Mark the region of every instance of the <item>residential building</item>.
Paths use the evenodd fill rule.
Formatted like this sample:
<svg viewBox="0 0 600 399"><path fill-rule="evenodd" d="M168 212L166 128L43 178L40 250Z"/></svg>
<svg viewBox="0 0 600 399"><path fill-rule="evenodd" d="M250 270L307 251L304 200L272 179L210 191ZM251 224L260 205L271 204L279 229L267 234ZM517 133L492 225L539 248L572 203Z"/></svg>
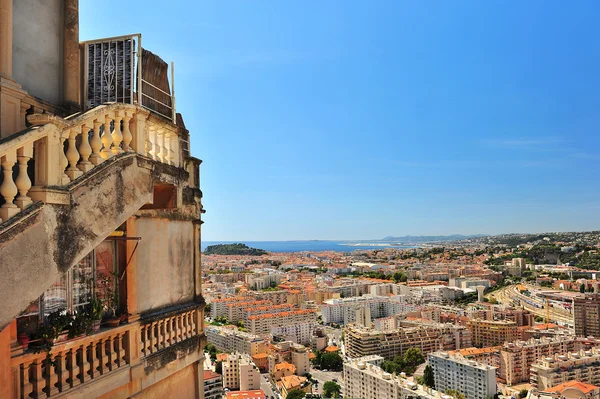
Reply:
<svg viewBox="0 0 600 399"><path fill-rule="evenodd" d="M517 341L503 344L499 353L499 362L498 377L500 381L508 385L529 381L530 377L530 368L536 362L544 358L553 356L556 354L563 354L575 351L578 347L577 340L573 337L558 337L552 338L531 339L527 341Z"/></svg>
<svg viewBox="0 0 600 399"><path fill-rule="evenodd" d="M551 356L538 361L532 365L531 370L530 382L533 387L540 391L573 380L600 386L600 351L595 348L589 351L582 351L571 353Z"/></svg>
<svg viewBox="0 0 600 399"><path fill-rule="evenodd" d="M430 353L427 359L433 370L436 389L443 392L450 390L456 390L470 399L485 399L489 397L493 397L497 392L496 379L496 368L491 366L482 364L475 361L466 359L460 356L456 356L450 355L446 352Z"/></svg>
<svg viewBox="0 0 600 399"><path fill-rule="evenodd" d="M312 385L307 378L295 375L291 375L283 377L277 384L281 391L282 398L285 399L291 391L295 390L299 390L308 393L312 393Z"/></svg>
<svg viewBox="0 0 600 399"><path fill-rule="evenodd" d="M588 294L581 298L575 298L573 301L574 316L575 334L580 337L586 337L591 336L596 337L600 337L600 295L596 294Z"/></svg>
<svg viewBox="0 0 600 399"><path fill-rule="evenodd" d="M212 343L219 350L225 352L247 354L251 356L261 353L266 352L267 342L260 336L240 331L236 328L232 326L208 326L206 329L206 335L208 342Z"/></svg>
<svg viewBox="0 0 600 399"><path fill-rule="evenodd" d="M574 380L572 380L565 383L552 387L548 388L543 391L531 390L527 399L554 399L558 398L573 399L600 399L600 387L595 385L589 384Z"/></svg>
<svg viewBox="0 0 600 399"><path fill-rule="evenodd" d="M405 376L401 375L397 377L383 371L379 366L383 362L383 358L379 356L368 356L343 363L344 365L343 371L344 385L344 398L376 399L432 399L441 397L441 392L436 391L417 384L408 380Z"/></svg>
<svg viewBox="0 0 600 399"><path fill-rule="evenodd" d="M317 318L315 310L309 309L301 310L297 310L284 312L250 316L248 318L248 323L246 327L251 334L268 334L271 330L272 327L292 325L300 323L315 322Z"/></svg>
<svg viewBox="0 0 600 399"><path fill-rule="evenodd" d="M226 399L267 399L264 391L259 389L258 390L242 391L237 391L227 392Z"/></svg>
<svg viewBox="0 0 600 399"><path fill-rule="evenodd" d="M315 330L317 324L313 322L306 322L302 323L294 324L292 325L271 327L271 334L273 337L277 337L283 340L288 341L294 342L306 346L310 346L312 337Z"/></svg>
<svg viewBox="0 0 600 399"><path fill-rule="evenodd" d="M167 64L141 44L141 34L79 42L79 2L75 0L45 1L0 0L0 156L4 176L0 185L0 265L0 398L67 397L71 398L122 397L160 398L167 389L174 398L195 398L203 396L204 299L202 295L200 240L203 208L198 159L190 155L190 136L182 116L177 112ZM69 329L76 337L45 340L52 347L49 354L24 347L25 335L40 334L41 327L59 315L70 315ZM91 307L92 299L100 300L104 321L96 319L92 330L75 329L85 323L81 311ZM109 12L103 3L87 2L95 24ZM119 24L104 24L124 32L133 29L132 19L123 18ZM115 11L122 16L139 12L135 7ZM178 38L165 31L165 40L174 41ZM82 30L91 31L91 26L81 25Z"/></svg>
<svg viewBox="0 0 600 399"><path fill-rule="evenodd" d="M379 297L368 295L363 296L328 300L321 305L322 319L325 324L335 323L340 324L348 324L356 322L356 310L363 308L368 307L372 318L380 318L413 311L417 310L417 306L406 303L405 297L400 295L392 297Z"/></svg>
<svg viewBox="0 0 600 399"><path fill-rule="evenodd" d="M221 399L223 394L222 376L219 374L209 370L204 370L204 399Z"/></svg>
<svg viewBox="0 0 600 399"><path fill-rule="evenodd" d="M242 309L243 319L245 325L249 323L249 316L259 315L279 313L284 312L288 312L297 309L295 305L286 303L282 304L276 305L271 304L267 305L255 306Z"/></svg>
<svg viewBox="0 0 600 399"><path fill-rule="evenodd" d="M227 359L223 361L222 365L223 377L223 387L226 388L244 391L260 389L261 381L260 371L248 355L235 354L227 355Z"/></svg>
<svg viewBox="0 0 600 399"><path fill-rule="evenodd" d="M467 324L467 326L472 333L472 342L475 347L488 347L501 345L507 342L515 341L519 338L518 327L516 323L512 321L496 321L477 319L470 319Z"/></svg>
<svg viewBox="0 0 600 399"><path fill-rule="evenodd" d="M434 324L424 324L420 326L401 328L396 330L382 331L354 326L344 328L346 354L351 358L357 358L369 355L379 355L389 360L404 353L408 348L417 347L425 354L441 350L455 350L463 347L471 347L470 333L465 327L456 325L434 323Z"/></svg>
<svg viewBox="0 0 600 399"><path fill-rule="evenodd" d="M310 372L309 351L304 345L292 344L291 360L292 364L296 367L296 374L300 376L304 376Z"/></svg>

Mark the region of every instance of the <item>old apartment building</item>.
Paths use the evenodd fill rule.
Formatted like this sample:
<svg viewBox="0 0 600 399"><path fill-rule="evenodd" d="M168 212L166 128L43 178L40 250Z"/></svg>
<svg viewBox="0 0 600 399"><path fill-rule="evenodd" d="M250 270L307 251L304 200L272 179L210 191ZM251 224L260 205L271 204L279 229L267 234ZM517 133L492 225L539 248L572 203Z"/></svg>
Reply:
<svg viewBox="0 0 600 399"><path fill-rule="evenodd" d="M173 80L164 61L142 46L140 34L83 42L79 41L79 0L0 0L0 229L0 398L86 397L119 398L131 397L144 398L198 398L203 396L204 303L200 277L200 234L202 206L199 179L200 160L190 156L189 134L180 115L176 113Z"/></svg>

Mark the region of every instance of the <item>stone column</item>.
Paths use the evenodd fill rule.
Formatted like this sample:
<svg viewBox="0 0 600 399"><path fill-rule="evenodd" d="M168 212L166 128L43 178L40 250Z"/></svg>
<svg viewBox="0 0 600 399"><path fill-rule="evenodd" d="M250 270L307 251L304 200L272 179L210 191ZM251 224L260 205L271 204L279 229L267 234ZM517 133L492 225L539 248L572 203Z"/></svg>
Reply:
<svg viewBox="0 0 600 399"><path fill-rule="evenodd" d="M12 4L13 0L0 0L0 76L8 79L12 79L12 52L13 30L13 15Z"/></svg>
<svg viewBox="0 0 600 399"><path fill-rule="evenodd" d="M64 65L63 69L64 91L64 103L76 109L80 109L80 61L79 38L79 23L78 0L64 0L64 21L63 44L63 53Z"/></svg>

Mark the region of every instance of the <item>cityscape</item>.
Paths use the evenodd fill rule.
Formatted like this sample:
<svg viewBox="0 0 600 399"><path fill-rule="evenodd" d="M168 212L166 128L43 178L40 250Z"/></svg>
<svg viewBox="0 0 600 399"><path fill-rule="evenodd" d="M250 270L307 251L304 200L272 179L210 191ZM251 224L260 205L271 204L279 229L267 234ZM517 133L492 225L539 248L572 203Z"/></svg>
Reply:
<svg viewBox="0 0 600 399"><path fill-rule="evenodd" d="M0 399L330 399L600 399L600 207L598 185L599 104L598 4L487 2L369 2L335 0L316 5L291 2L232 2L133 0L101 2L0 0L0 367Z"/></svg>

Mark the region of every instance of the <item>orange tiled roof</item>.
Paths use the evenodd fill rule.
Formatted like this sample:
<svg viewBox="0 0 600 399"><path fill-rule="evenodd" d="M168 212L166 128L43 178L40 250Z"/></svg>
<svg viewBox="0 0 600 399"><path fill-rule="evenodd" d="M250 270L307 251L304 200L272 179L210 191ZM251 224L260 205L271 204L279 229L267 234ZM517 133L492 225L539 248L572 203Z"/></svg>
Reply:
<svg viewBox="0 0 600 399"><path fill-rule="evenodd" d="M590 384L584 383L576 380L572 380L550 388L548 388L543 392L556 392L560 393L567 388L575 388L579 390L584 393L589 393L595 390L600 389L600 387Z"/></svg>
<svg viewBox="0 0 600 399"><path fill-rule="evenodd" d="M295 366L292 364L287 362L283 362L275 365L274 371L276 372L282 370L288 370L295 374L296 371L296 366Z"/></svg>
<svg viewBox="0 0 600 399"><path fill-rule="evenodd" d="M216 361L223 361L227 360L228 354L224 353L220 353L216 355Z"/></svg>
<svg viewBox="0 0 600 399"><path fill-rule="evenodd" d="M325 350L327 352L336 352L340 349L337 346L333 345L326 347Z"/></svg>
<svg viewBox="0 0 600 399"><path fill-rule="evenodd" d="M210 370L204 370L204 379L205 381L211 379L217 378L218 376L220 379L221 375Z"/></svg>
<svg viewBox="0 0 600 399"><path fill-rule="evenodd" d="M249 320L264 319L272 318L277 317L285 317L298 314L303 314L316 313L316 311L312 309L301 309L303 310L299 310L284 312L276 313L272 313L260 315L253 315L248 317Z"/></svg>
<svg viewBox="0 0 600 399"><path fill-rule="evenodd" d="M281 381L281 385L285 387L287 391L291 391L290 390L301 386L301 384L307 381L307 378L294 375L289 375L291 376L282 377Z"/></svg>

